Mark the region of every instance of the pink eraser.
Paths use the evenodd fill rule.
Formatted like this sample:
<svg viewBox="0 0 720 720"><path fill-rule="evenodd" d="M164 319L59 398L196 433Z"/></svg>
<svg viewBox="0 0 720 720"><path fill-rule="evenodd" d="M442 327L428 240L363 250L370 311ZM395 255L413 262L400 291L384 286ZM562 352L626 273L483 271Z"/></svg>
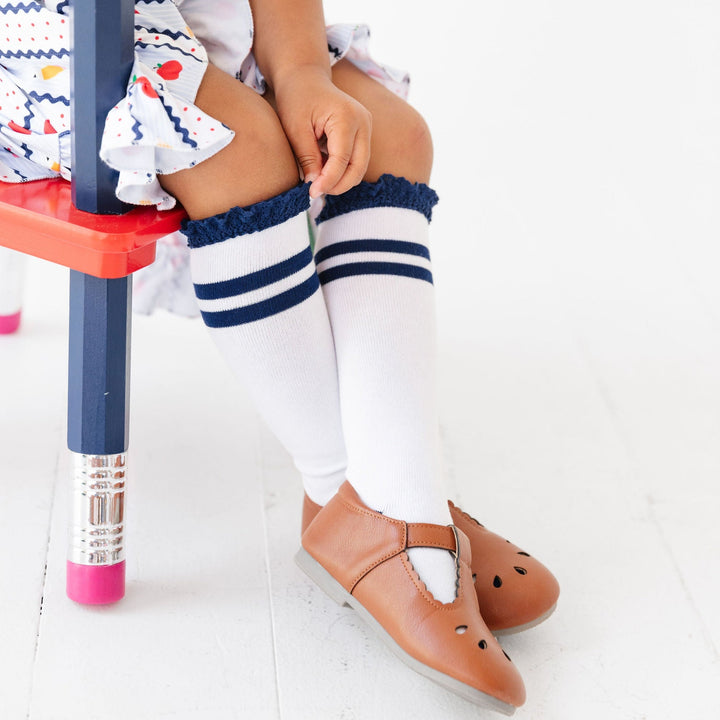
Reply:
<svg viewBox="0 0 720 720"><path fill-rule="evenodd" d="M70 599L81 604L94 605L114 603L122 599L125 593L125 561L106 566L96 565L83 565L67 561L67 579L66 592Z"/></svg>
<svg viewBox="0 0 720 720"><path fill-rule="evenodd" d="M19 328L21 317L21 311L10 315L0 315L0 334L10 334L15 332Z"/></svg>

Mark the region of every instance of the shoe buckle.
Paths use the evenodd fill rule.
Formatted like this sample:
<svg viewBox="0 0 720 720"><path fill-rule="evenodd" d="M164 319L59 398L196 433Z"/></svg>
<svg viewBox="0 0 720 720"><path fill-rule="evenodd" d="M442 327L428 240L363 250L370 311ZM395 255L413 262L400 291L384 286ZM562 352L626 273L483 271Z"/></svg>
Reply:
<svg viewBox="0 0 720 720"><path fill-rule="evenodd" d="M458 534L456 526L453 524L451 524L450 527L452 529L455 540L455 551L450 551L454 558L457 564L459 559L460 549L460 543Z"/></svg>

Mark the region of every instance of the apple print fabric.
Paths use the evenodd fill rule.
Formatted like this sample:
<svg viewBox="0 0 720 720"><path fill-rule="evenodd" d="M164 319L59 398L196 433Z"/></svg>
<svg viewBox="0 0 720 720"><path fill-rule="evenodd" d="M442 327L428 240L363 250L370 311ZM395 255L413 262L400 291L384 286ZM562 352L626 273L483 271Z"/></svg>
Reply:
<svg viewBox="0 0 720 720"><path fill-rule="evenodd" d="M200 313L192 284L187 243L186 237L179 231L162 237L156 244L156 258L153 264L133 274L133 313L149 315L156 309L161 308L183 317L199 317Z"/></svg>
<svg viewBox="0 0 720 720"><path fill-rule="evenodd" d="M0 180L14 182L59 176L69 178L70 167L69 99L69 61L68 40L70 28L68 18L46 9L39 2L0 4Z"/></svg>
<svg viewBox="0 0 720 720"><path fill-rule="evenodd" d="M136 0L135 5L135 61L126 96L108 115L100 154L103 160L119 171L117 197L132 204L156 204L161 210L174 206L175 199L162 189L156 176L188 168L209 157L230 142L233 132L192 104L207 64L207 52L185 22L198 29L199 37L206 42L213 62L258 92L265 92L265 81L252 55L253 21L248 0ZM69 0L28 0L0 2L0 181L16 182L55 177L70 178L69 31ZM327 30L331 64L344 57L402 97L406 97L409 79L406 74L375 62L368 53L369 28L362 25L331 25Z"/></svg>
<svg viewBox="0 0 720 720"><path fill-rule="evenodd" d="M135 60L125 98L108 114L100 154L102 159L120 172L116 194L124 201L135 204L156 204L161 210L173 207L176 200L161 188L156 175L188 168L209 157L229 143L233 135L229 129L198 109L193 102L208 62L206 53L171 0L137 0L135 4ZM0 181L18 182L59 176L70 179L69 32L68 0L5 2L0 1Z"/></svg>

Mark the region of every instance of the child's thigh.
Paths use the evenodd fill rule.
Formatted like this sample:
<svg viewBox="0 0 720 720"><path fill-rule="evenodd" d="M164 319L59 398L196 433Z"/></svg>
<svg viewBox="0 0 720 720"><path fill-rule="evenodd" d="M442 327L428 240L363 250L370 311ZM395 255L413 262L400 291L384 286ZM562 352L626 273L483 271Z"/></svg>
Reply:
<svg viewBox="0 0 720 720"><path fill-rule="evenodd" d="M433 150L430 132L422 116L407 103L378 82L367 75L346 60L342 60L333 67L333 81L336 86L363 104L372 114L371 156L365 180L373 183L384 173L405 177L413 182L428 182L432 166Z"/></svg>
<svg viewBox="0 0 720 720"><path fill-rule="evenodd" d="M296 185L300 178L293 153L275 112L265 100L252 90L210 64L200 86L195 102L198 107L233 130L236 134L231 143L215 155L191 168L159 178L164 188L178 199L192 219L204 218L224 212L235 206L244 206L268 199Z"/></svg>

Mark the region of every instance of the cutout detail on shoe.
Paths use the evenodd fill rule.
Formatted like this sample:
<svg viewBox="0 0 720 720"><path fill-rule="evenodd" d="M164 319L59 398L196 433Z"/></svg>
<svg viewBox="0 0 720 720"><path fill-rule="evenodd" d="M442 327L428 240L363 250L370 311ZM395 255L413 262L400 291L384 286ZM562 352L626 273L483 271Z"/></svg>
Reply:
<svg viewBox="0 0 720 720"><path fill-rule="evenodd" d="M523 551L518 551L517 555L518 554L522 556L528 557L532 557L527 552Z"/></svg>
<svg viewBox="0 0 720 720"><path fill-rule="evenodd" d="M508 661L512 662L512 661L508 654L503 650L503 654L504 654Z"/></svg>
<svg viewBox="0 0 720 720"><path fill-rule="evenodd" d="M455 632L460 635L464 634L468 629L468 626L464 625L460 625L455 628Z"/></svg>
<svg viewBox="0 0 720 720"><path fill-rule="evenodd" d="M514 569L518 574L525 575L527 574L527 570L524 568L519 566L515 566Z"/></svg>
<svg viewBox="0 0 720 720"><path fill-rule="evenodd" d="M479 641L478 645L480 649L484 650L488 647L486 640L482 639L484 640Z"/></svg>
<svg viewBox="0 0 720 720"><path fill-rule="evenodd" d="M493 582L493 586L496 588L500 588L502 585L502 579L497 574L494 578Z"/></svg>

